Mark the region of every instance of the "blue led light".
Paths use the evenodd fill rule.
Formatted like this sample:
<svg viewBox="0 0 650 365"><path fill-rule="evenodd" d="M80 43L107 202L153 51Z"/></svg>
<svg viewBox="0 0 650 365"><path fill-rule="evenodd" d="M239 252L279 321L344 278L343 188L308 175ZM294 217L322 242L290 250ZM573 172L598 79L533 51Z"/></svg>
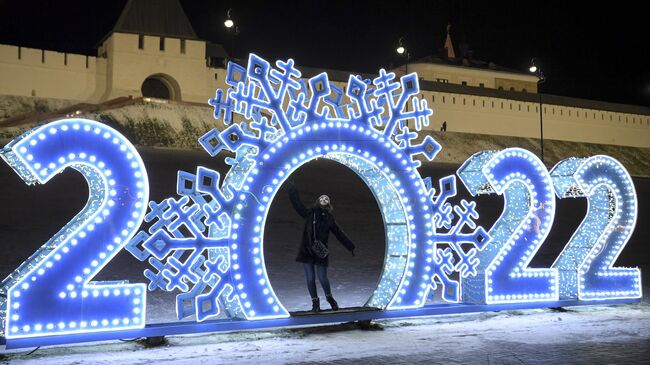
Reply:
<svg viewBox="0 0 650 365"><path fill-rule="evenodd" d="M442 285L444 300L460 301L460 287L456 273L467 276L475 275L476 253L490 240L485 231L474 223L478 217L472 203L464 202L456 208L446 201L455 194L436 195L429 179L423 180L416 169L422 164L416 157L432 160L441 148L429 135L417 143L418 133L410 131L406 124L410 119L417 131L428 124L428 118L432 113L426 102L415 97L420 92L416 74L407 75L396 81L395 74L382 71L373 82L351 75L345 92L351 104L344 104L343 91L330 84L326 74L319 74L304 83L292 60L276 62L276 68L252 53L246 68L230 62L226 83L232 87L225 92L219 90L210 102L215 108L215 117L222 118L228 127L222 131L215 129L198 140L212 157L222 150L234 152L236 157L225 159L232 168L221 182L217 173L199 167L196 176L181 172L178 183L181 200L167 199L159 204L153 202L146 220L153 223L147 232L140 232L127 247L139 260L147 260L154 266L144 274L151 279L150 290L180 290L177 303L179 319L195 313L199 321L218 315L220 305L227 309L226 316L253 319L286 317L289 313L278 300L268 280L263 254L263 236L268 209L282 183L299 167L318 157L330 158L354 170L368 185L378 201L386 229L387 248L382 277L367 305L392 309L421 307L427 299L430 289ZM214 250L221 249L218 259L206 260L200 255L203 250ZM239 113L251 123L231 124L232 113ZM203 314L199 300L209 301L216 310ZM177 229L181 216L192 237L187 237ZM446 225L437 222L443 209L450 220ZM203 244L207 241L218 240L218 245L208 247ZM189 258L179 261L185 251L191 251ZM445 184L455 190L455 178ZM213 283L206 282L205 278L217 278ZM470 243L470 248L461 248L463 243Z"/></svg>
<svg viewBox="0 0 650 365"><path fill-rule="evenodd" d="M144 327L146 290L144 284L128 284L124 282L94 282L90 281L120 250L138 228L144 216L149 189L146 171L139 155L133 146L118 132L100 123L82 119L67 119L48 124L31 130L9 143L0 153L3 158L27 184L45 184L58 173L69 167L81 173L89 185L89 198L87 204L73 219L0 284L0 292L7 295L7 300L0 302L6 314L5 334L7 338L16 338L102 331Z"/></svg>
<svg viewBox="0 0 650 365"><path fill-rule="evenodd" d="M430 178L420 176L421 159L433 160L441 147L431 136L418 136L432 112L420 98L417 74L397 78L383 69L373 81L351 75L344 91L330 83L325 72L303 81L292 60L275 62L275 66L252 54L246 68L230 62L226 79L229 90L218 90L210 101L216 118L224 120L225 130L213 129L198 140L213 158L225 150L235 155L224 159L230 167L226 176L200 165L193 172L178 171L176 196L147 204L149 188L146 171L137 151L120 133L100 123L82 119L61 120L30 130L0 150L0 155L27 184L45 183L68 166L82 173L89 185L89 201L82 211L0 284L0 326L7 339L134 329L145 327L145 284L89 281L123 248L152 266L144 271L149 290L177 291L176 308L178 319L193 317L199 322L222 315L229 318L255 320L287 317L289 313L276 296L267 275L263 253L265 223L270 206L283 183L296 169L317 158L328 158L354 170L368 186L379 204L385 229L386 251L382 274L377 287L365 305L390 310L422 307L437 289L445 302L488 303L548 302L563 299L598 300L641 298L640 270L612 267L632 234L638 213L637 198L630 175L619 162L608 156L567 159L557 164L550 174L533 153L519 148L475 153L456 172L471 194L503 194L504 210L488 233L479 225L475 202L450 202L457 194L456 176L443 177L435 188ZM587 198L589 212L551 269L534 269L527 267L549 233L555 216L555 196ZM234 124L233 112L242 115L248 121ZM149 227L133 235L144 219Z"/></svg>
<svg viewBox="0 0 650 365"><path fill-rule="evenodd" d="M560 273L560 299L578 298L583 300L606 299L637 298L642 297L640 271L636 268L612 268L614 263L629 239L634 229L638 212L636 192L631 178L623 166L612 157L599 155L588 158L572 158L561 161L551 171L556 193L559 198L571 198L586 197L588 204L587 214L553 265Z"/></svg>
<svg viewBox="0 0 650 365"><path fill-rule="evenodd" d="M477 255L480 262L478 266L478 275L463 279L465 302L485 303L506 303L556 300L558 296L557 269L536 269L528 268L528 264L548 235L554 219L555 209L555 200L551 178L543 163L531 152L518 148L510 148L499 152L489 151L479 152L468 159L458 170L458 175L472 195L483 194L496 194L504 196L504 211L489 232L492 240L488 247Z"/></svg>

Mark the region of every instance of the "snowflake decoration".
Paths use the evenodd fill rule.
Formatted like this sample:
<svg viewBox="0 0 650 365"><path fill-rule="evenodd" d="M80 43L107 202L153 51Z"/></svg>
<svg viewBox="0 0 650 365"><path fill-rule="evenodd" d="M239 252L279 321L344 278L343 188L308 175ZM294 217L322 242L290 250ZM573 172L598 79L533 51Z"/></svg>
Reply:
<svg viewBox="0 0 650 365"><path fill-rule="evenodd" d="M460 301L460 277L476 275L477 253L491 240L481 226L477 228L475 203L463 201L456 207L447 201L457 193L455 176L442 179L437 196L429 178L423 180L418 171L420 155L430 161L440 151L440 145L429 135L418 141L418 132L427 125L432 112L425 100L418 99L419 88L417 74L410 74L397 79L395 75L382 70L374 81L351 75L344 91L329 82L327 74L321 73L304 82L292 60L276 62L275 67L256 55L250 54L247 67L229 62L226 80L229 90L217 90L215 98L210 100L216 119L224 119L225 130L213 129L200 138L199 142L212 157L225 150L235 153L235 158L227 157L225 162L231 166L222 183L217 172L201 167L193 174L180 171L178 181L179 199L169 198L159 203L152 202L146 220L151 223L147 232L141 231L126 247L140 260L148 260L152 267L144 273L150 279L149 290L181 291L177 301L179 319L195 314L199 321L219 315L221 306L227 316L250 319L287 317L289 313L278 301L268 281L262 251L264 224L270 203L284 180L298 167L315 157L327 157L339 161L356 170L369 185L379 201L387 231L387 254L384 273L377 290L367 304L389 309L420 307L425 304L430 289L443 288L443 299L455 302ZM234 114L241 115L247 122L235 123Z"/></svg>

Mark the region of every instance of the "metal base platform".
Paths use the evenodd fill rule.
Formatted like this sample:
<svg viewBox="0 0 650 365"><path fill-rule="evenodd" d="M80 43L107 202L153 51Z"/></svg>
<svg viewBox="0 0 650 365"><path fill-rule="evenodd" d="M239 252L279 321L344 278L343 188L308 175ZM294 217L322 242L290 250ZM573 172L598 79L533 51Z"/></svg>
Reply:
<svg viewBox="0 0 650 365"><path fill-rule="evenodd" d="M318 312L308 311L302 311L290 312L291 317L316 316L328 316L334 314L357 313L361 312L374 311L381 311L381 308L369 307L347 307L345 308L341 308L336 311L329 309L322 309Z"/></svg>
<svg viewBox="0 0 650 365"><path fill-rule="evenodd" d="M637 303L641 299L614 299L593 301L565 300L560 301L486 305L482 304L434 304L415 309L397 310L380 310L376 308L357 308L360 310L352 310L345 308L339 311L325 311L317 313L309 312L297 312L286 318L248 321L244 320L229 320L225 319L200 322L177 322L148 325L141 329L52 336L35 337L18 339L6 339L0 336L0 345L5 345L7 349L13 349L90 342L114 340L132 338L151 337L201 333L243 331L259 329L294 327L383 319L433 316L440 315L526 309L549 308L594 305L607 305Z"/></svg>

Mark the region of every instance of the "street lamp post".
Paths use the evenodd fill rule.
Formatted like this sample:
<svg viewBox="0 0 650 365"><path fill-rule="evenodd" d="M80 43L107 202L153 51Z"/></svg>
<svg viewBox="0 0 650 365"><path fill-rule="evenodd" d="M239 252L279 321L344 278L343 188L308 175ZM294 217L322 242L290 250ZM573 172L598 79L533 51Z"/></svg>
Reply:
<svg viewBox="0 0 650 365"><path fill-rule="evenodd" d="M227 12L227 17L225 21L224 22L224 27L225 25L227 31L230 33L231 49L230 51L233 52L234 44L234 38L239 32L239 28L237 24L235 24L235 23L231 16L232 9L230 7Z"/></svg>
<svg viewBox="0 0 650 365"><path fill-rule="evenodd" d="M398 56L403 57L406 59L405 66L405 71L404 75L408 75L408 65L410 58L410 54L407 49L405 44L403 43L404 37L400 37L399 41L398 42L398 47L396 48L396 52ZM405 127L403 126L408 126L408 121L400 121L400 128ZM406 107L408 111L408 103Z"/></svg>
<svg viewBox="0 0 650 365"><path fill-rule="evenodd" d="M544 157L544 147L543 124L543 103L542 94L540 91L540 85L547 80L546 79L545 76L540 67L535 64L535 58L533 58L530 63L529 70L532 73L536 75L538 79L537 84L537 91L539 98L539 109L540 131L540 158L543 164L545 162Z"/></svg>
<svg viewBox="0 0 650 365"><path fill-rule="evenodd" d="M396 52L400 57L404 57L406 59L405 68L405 75L408 74L408 63L410 59L410 54L407 49L403 42L404 37L400 37L399 41L398 42L398 47L396 48Z"/></svg>

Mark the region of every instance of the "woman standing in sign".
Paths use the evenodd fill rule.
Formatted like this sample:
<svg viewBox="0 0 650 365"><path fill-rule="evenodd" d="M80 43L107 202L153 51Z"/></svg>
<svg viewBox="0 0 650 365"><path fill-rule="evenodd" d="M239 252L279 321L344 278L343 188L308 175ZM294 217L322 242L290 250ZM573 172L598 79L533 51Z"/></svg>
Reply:
<svg viewBox="0 0 650 365"><path fill-rule="evenodd" d="M299 194L293 182L288 180L288 188L290 200L295 210L305 221L302 239L296 261L303 263L309 292L312 300L312 311L316 312L320 311L320 301L318 297L315 280L316 273L326 295L326 299L334 311L339 310L338 305L332 295L330 284L327 275L327 269L329 261L328 241L330 232L354 255L355 246L345 233L338 226L332 213L333 209L330 199L327 195L321 195L312 207L308 208L304 206L300 199Z"/></svg>

